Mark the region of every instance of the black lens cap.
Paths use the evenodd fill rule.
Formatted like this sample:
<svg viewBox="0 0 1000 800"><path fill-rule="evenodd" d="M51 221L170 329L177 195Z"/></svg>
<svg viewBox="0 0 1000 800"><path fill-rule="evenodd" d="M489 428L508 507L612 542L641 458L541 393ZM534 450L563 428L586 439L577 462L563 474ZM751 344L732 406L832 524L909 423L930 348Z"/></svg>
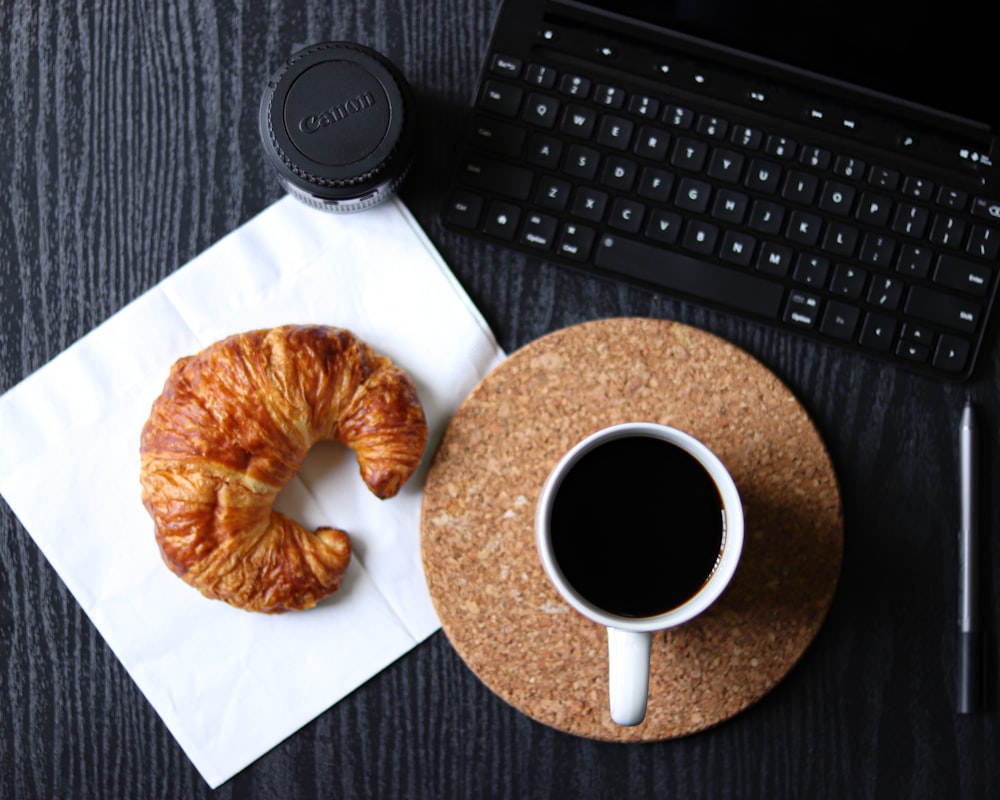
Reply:
<svg viewBox="0 0 1000 800"><path fill-rule="evenodd" d="M411 88L398 69L382 55L363 45L345 42L324 42L298 51L273 75L262 96L260 108L260 131L266 153L287 191L309 204L332 211L352 211L378 204L394 192L406 174L414 153L414 102Z"/></svg>

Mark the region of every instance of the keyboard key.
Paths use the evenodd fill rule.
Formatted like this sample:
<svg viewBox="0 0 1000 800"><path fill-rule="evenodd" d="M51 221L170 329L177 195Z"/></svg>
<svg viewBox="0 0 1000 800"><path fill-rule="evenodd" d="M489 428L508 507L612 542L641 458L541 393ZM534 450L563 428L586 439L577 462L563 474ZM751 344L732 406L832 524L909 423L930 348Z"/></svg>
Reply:
<svg viewBox="0 0 1000 800"><path fill-rule="evenodd" d="M660 107L660 100L646 95L632 95L628 101L628 111L634 115L649 119L654 119L658 118Z"/></svg>
<svg viewBox="0 0 1000 800"><path fill-rule="evenodd" d="M867 297L868 304L887 310L894 310L898 307L902 297L904 285L901 280L891 276L877 276L870 285Z"/></svg>
<svg viewBox="0 0 1000 800"><path fill-rule="evenodd" d="M793 260L794 252L790 247L771 242L766 242L761 247L757 260L756 269L765 274L781 278L788 274Z"/></svg>
<svg viewBox="0 0 1000 800"><path fill-rule="evenodd" d="M750 228L758 232L776 236L781 230L784 217L784 207L772 202L759 200L752 202L750 217L748 224Z"/></svg>
<svg viewBox="0 0 1000 800"><path fill-rule="evenodd" d="M481 148L490 152L516 159L521 155L527 135L526 131L517 125L482 115L475 120L471 138Z"/></svg>
<svg viewBox="0 0 1000 800"><path fill-rule="evenodd" d="M637 192L641 197L655 202L666 203L673 185L674 179L673 174L666 170L657 168L646 167L641 170Z"/></svg>
<svg viewBox="0 0 1000 800"><path fill-rule="evenodd" d="M897 272L911 278L925 279L929 273L933 255L931 251L925 247L908 243L904 243L901 247L896 267Z"/></svg>
<svg viewBox="0 0 1000 800"><path fill-rule="evenodd" d="M875 193L865 192L861 197L855 216L860 221L878 227L885 227L888 222L891 210L892 201L889 197Z"/></svg>
<svg viewBox="0 0 1000 800"><path fill-rule="evenodd" d="M491 69L494 73L501 74L513 79L517 79L520 75L522 68L522 61L518 58L497 53L493 55L491 62Z"/></svg>
<svg viewBox="0 0 1000 800"><path fill-rule="evenodd" d="M774 194L777 190L780 182L781 169L779 165L765 160L752 159L744 185L751 190L770 194Z"/></svg>
<svg viewBox="0 0 1000 800"><path fill-rule="evenodd" d="M913 176L906 176L903 180L902 191L904 195L920 200L929 200L933 197L934 185L930 180Z"/></svg>
<svg viewBox="0 0 1000 800"><path fill-rule="evenodd" d="M900 173L896 170L876 165L872 165L869 170L868 177L868 183L876 187L889 191L895 191L899 184L900 180Z"/></svg>
<svg viewBox="0 0 1000 800"><path fill-rule="evenodd" d="M597 113L589 107L578 105L566 105L560 125L560 130L565 133L580 138L591 139L597 120Z"/></svg>
<svg viewBox="0 0 1000 800"><path fill-rule="evenodd" d="M521 238L522 243L537 249L546 250L550 249L553 245L558 222L556 218L543 214L531 213L526 216L525 223Z"/></svg>
<svg viewBox="0 0 1000 800"><path fill-rule="evenodd" d="M819 185L819 178L815 175L797 170L790 170L787 174L781 193L782 197L787 200L805 205L811 205L816 195Z"/></svg>
<svg viewBox="0 0 1000 800"><path fill-rule="evenodd" d="M469 156L463 161L461 171L466 182L472 187L492 191L506 196L523 200L529 198L533 176L532 170L491 159L487 157Z"/></svg>
<svg viewBox="0 0 1000 800"><path fill-rule="evenodd" d="M851 185L838 181L830 181L824 182L818 205L821 210L843 216L850 215L856 193L855 189Z"/></svg>
<svg viewBox="0 0 1000 800"><path fill-rule="evenodd" d="M576 216L596 223L602 219L609 199L609 194L591 187L582 186L577 191L571 213Z"/></svg>
<svg viewBox="0 0 1000 800"><path fill-rule="evenodd" d="M684 177L678 183L674 204L681 209L697 213L702 213L707 209L711 192L711 184L688 177Z"/></svg>
<svg viewBox="0 0 1000 800"><path fill-rule="evenodd" d="M711 213L713 218L736 226L742 223L749 205L749 197L745 194L728 189L722 189L717 192Z"/></svg>
<svg viewBox="0 0 1000 800"><path fill-rule="evenodd" d="M896 353L901 359L915 363L922 363L927 361L930 355L930 347L917 343L905 341L901 339L897 344L896 349Z"/></svg>
<svg viewBox="0 0 1000 800"><path fill-rule="evenodd" d="M1000 222L1000 201L991 200L986 198L978 197L973 200L971 211L973 215L987 219L991 219Z"/></svg>
<svg viewBox="0 0 1000 800"><path fill-rule="evenodd" d="M556 249L559 254L577 261L584 261L588 259L596 236L594 229L572 223L567 223L562 228Z"/></svg>
<svg viewBox="0 0 1000 800"><path fill-rule="evenodd" d="M790 215L785 235L789 240L801 245L812 246L818 241L823 219L817 215L797 210L793 210Z"/></svg>
<svg viewBox="0 0 1000 800"><path fill-rule="evenodd" d="M687 223L682 241L682 246L689 250L702 255L710 255L714 252L719 233L718 226L698 220L692 220Z"/></svg>
<svg viewBox="0 0 1000 800"><path fill-rule="evenodd" d="M607 224L612 228L629 233L636 233L640 231L645 210L645 206L637 201L625 198L617 198L613 201Z"/></svg>
<svg viewBox="0 0 1000 800"><path fill-rule="evenodd" d="M683 129L690 129L694 122L694 113L689 109L674 105L668 105L665 109L663 117L663 121L674 128Z"/></svg>
<svg viewBox="0 0 1000 800"><path fill-rule="evenodd" d="M965 250L969 254L988 260L995 261L1000 255L1000 230L982 225L974 224L971 229L969 238Z"/></svg>
<svg viewBox="0 0 1000 800"><path fill-rule="evenodd" d="M574 145L568 149L564 171L572 176L591 181L596 176L600 157L599 150L579 145Z"/></svg>
<svg viewBox="0 0 1000 800"><path fill-rule="evenodd" d="M865 167L865 162L857 158L843 155L839 155L834 159L833 168L834 173L841 177L852 179L858 178L863 174Z"/></svg>
<svg viewBox="0 0 1000 800"><path fill-rule="evenodd" d="M549 134L536 133L529 136L525 157L528 162L537 166L549 169L554 169L558 166L563 147L560 140Z"/></svg>
<svg viewBox="0 0 1000 800"><path fill-rule="evenodd" d="M556 70L545 65L537 64L533 63L528 66L525 76L526 83L542 88L549 89L554 87L556 82L557 74Z"/></svg>
<svg viewBox="0 0 1000 800"><path fill-rule="evenodd" d="M832 301L827 304L820 327L820 332L825 335L845 342L853 340L860 315L859 309L855 306L836 301Z"/></svg>
<svg viewBox="0 0 1000 800"><path fill-rule="evenodd" d="M696 131L702 135L712 139L724 139L728 130L728 121L713 115L705 115L703 114L698 116L696 123Z"/></svg>
<svg viewBox="0 0 1000 800"><path fill-rule="evenodd" d="M491 80L486 82L480 99L479 106L484 109L508 117L513 117L517 115L523 95L523 90L516 86L499 81Z"/></svg>
<svg viewBox="0 0 1000 800"><path fill-rule="evenodd" d="M596 140L599 144L618 150L627 150L631 143L632 134L634 130L634 123L627 119L612 115L606 115L601 119L598 129Z"/></svg>
<svg viewBox="0 0 1000 800"><path fill-rule="evenodd" d="M768 135L765 141L765 152L769 155L784 159L790 159L794 158L797 146L794 141L784 136Z"/></svg>
<svg viewBox="0 0 1000 800"><path fill-rule="evenodd" d="M681 217L677 214L658 208L653 208L650 213L645 233L646 238L667 244L673 244L677 241L682 223Z"/></svg>
<svg viewBox="0 0 1000 800"><path fill-rule="evenodd" d="M639 131L633 151L638 156L652 160L663 161L666 157L670 141L670 134L665 130L647 126L642 126Z"/></svg>
<svg viewBox="0 0 1000 800"><path fill-rule="evenodd" d="M934 333L932 329L923 325L908 322L903 325L900 336L902 339L928 345L933 341Z"/></svg>
<svg viewBox="0 0 1000 800"><path fill-rule="evenodd" d="M516 235L521 213L518 207L508 203L493 200L490 204L484 225L484 232L491 236L508 241L513 240Z"/></svg>
<svg viewBox="0 0 1000 800"><path fill-rule="evenodd" d="M988 266L968 261L950 254L943 254L939 257L933 278L934 283L969 294L979 296L985 296L991 283L993 273L993 269Z"/></svg>
<svg viewBox="0 0 1000 800"><path fill-rule="evenodd" d="M953 210L961 210L965 209L968 203L968 195L966 191L945 186L941 186L938 191L937 198L938 204Z"/></svg>
<svg viewBox="0 0 1000 800"><path fill-rule="evenodd" d="M838 257L848 258L854 255L860 233L859 229L845 223L834 221L827 224L820 247L826 252Z"/></svg>
<svg viewBox="0 0 1000 800"><path fill-rule="evenodd" d="M450 223L468 229L474 229L478 226L483 206L483 201L482 197L473 193L459 190L454 193L447 208L446 217Z"/></svg>
<svg viewBox="0 0 1000 800"><path fill-rule="evenodd" d="M952 335L942 335L935 350L932 363L937 368L950 373L959 373L965 368L971 349L969 341Z"/></svg>
<svg viewBox="0 0 1000 800"><path fill-rule="evenodd" d="M686 137L681 137L677 139L671 159L671 164L676 167L692 171L701 171L707 157L709 149L707 143Z"/></svg>
<svg viewBox="0 0 1000 800"><path fill-rule="evenodd" d="M756 243L756 239L748 234L736 231L726 231L723 236L723 240L719 252L720 259L738 266L747 267L752 263Z"/></svg>
<svg viewBox="0 0 1000 800"><path fill-rule="evenodd" d="M589 96L592 84L589 79L576 75L568 74L564 74L559 82L559 91L564 94L581 99L585 99Z"/></svg>
<svg viewBox="0 0 1000 800"><path fill-rule="evenodd" d="M820 300L818 296L797 290L793 290L789 295L788 301L783 318L785 322L795 326L812 329L818 321L820 306Z"/></svg>
<svg viewBox="0 0 1000 800"><path fill-rule="evenodd" d="M615 109L621 109L624 105L626 96L626 92L619 87L608 85L598 85L594 94L594 101L599 105Z"/></svg>
<svg viewBox="0 0 1000 800"><path fill-rule="evenodd" d="M835 294L843 297L856 299L861 297L868 274L864 270L845 264L839 264L835 266L833 276L831 280L830 291Z"/></svg>
<svg viewBox="0 0 1000 800"><path fill-rule="evenodd" d="M601 173L601 183L617 191L629 192L634 184L638 174L638 165L633 161L619 157L611 157L606 160Z"/></svg>
<svg viewBox="0 0 1000 800"><path fill-rule="evenodd" d="M793 280L799 283L820 288L824 286L830 270L830 263L828 259L822 257L803 253L797 257L793 274Z"/></svg>
<svg viewBox="0 0 1000 800"><path fill-rule="evenodd" d="M734 126L730 139L732 143L741 147L752 150L759 149L763 142L763 133L759 129L740 124Z"/></svg>
<svg viewBox="0 0 1000 800"><path fill-rule="evenodd" d="M860 336L859 343L864 346L878 351L887 352L891 350L892 344L898 324L894 318L879 314L871 313L865 317Z"/></svg>
<svg viewBox="0 0 1000 800"><path fill-rule="evenodd" d="M743 272L677 253L666 253L658 247L614 236L604 236L598 243L595 262L598 267L648 283L661 289L680 293L713 303L718 303L770 319L776 318L781 308L784 292L782 288L768 280Z"/></svg>
<svg viewBox="0 0 1000 800"><path fill-rule="evenodd" d="M973 333L979 324L982 308L979 303L938 292L922 286L914 286L909 291L904 309L907 314L930 323L939 324L961 332Z"/></svg>
<svg viewBox="0 0 1000 800"><path fill-rule="evenodd" d="M896 239L880 234L866 233L863 238L858 259L863 263L873 266L884 268L888 268L891 263L897 244Z"/></svg>
<svg viewBox="0 0 1000 800"><path fill-rule="evenodd" d="M907 235L916 238L922 238L925 232L930 218L930 211L926 208L908 203L902 203L897 206L891 227L894 232Z"/></svg>
<svg viewBox="0 0 1000 800"><path fill-rule="evenodd" d="M734 151L721 148L717 148L712 152L709 162L707 173L711 178L737 184L740 180L745 159L743 155Z"/></svg>
<svg viewBox="0 0 1000 800"><path fill-rule="evenodd" d="M568 181L551 176L541 176L535 194L534 201L536 205L552 210L561 211L567 207L571 190L571 185Z"/></svg>
<svg viewBox="0 0 1000 800"><path fill-rule="evenodd" d="M938 245L955 248L959 247L965 231L966 221L950 215L939 214L934 217L929 236L931 242Z"/></svg>
<svg viewBox="0 0 1000 800"><path fill-rule="evenodd" d="M524 106L523 117L526 122L545 128L553 128L557 121L559 106L559 100L542 94L533 93L528 95Z"/></svg>
<svg viewBox="0 0 1000 800"><path fill-rule="evenodd" d="M831 153L825 149L813 146L804 146L800 152L799 163L817 170L826 170L829 166L832 159Z"/></svg>

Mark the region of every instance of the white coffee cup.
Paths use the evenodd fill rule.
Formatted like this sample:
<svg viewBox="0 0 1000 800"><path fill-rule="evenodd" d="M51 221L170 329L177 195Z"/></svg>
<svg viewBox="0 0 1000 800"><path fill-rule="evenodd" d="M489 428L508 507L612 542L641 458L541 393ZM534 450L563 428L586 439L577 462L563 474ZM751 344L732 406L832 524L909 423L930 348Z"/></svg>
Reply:
<svg viewBox="0 0 1000 800"><path fill-rule="evenodd" d="M721 460L698 439L673 427L647 422L629 422L605 428L582 440L563 456L545 481L535 512L536 545L546 574L563 599L584 616L608 629L609 695L612 720L622 725L637 725L646 717L652 633L684 624L708 609L722 594L736 571L743 547L744 519L742 502L734 480Z"/></svg>

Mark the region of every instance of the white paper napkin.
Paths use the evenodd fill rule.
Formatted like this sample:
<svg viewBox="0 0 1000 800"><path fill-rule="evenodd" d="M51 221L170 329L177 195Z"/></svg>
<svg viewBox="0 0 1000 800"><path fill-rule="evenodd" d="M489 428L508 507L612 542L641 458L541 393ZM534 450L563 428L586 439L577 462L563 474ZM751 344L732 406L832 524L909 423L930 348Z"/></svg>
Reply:
<svg viewBox="0 0 1000 800"><path fill-rule="evenodd" d="M217 243L0 398L0 492L208 783L218 786L434 632L439 626L425 583L419 555L419 509L427 463L451 414L470 389L505 356L481 316L403 204L397 200L359 214L341 216L315 211L286 197ZM139 433L173 362L233 333L288 323L323 323L347 328L403 367L415 381L432 431L422 467L397 497L381 502L364 487L352 452L336 445L318 445L275 505L309 527L331 524L351 532L354 555L341 589L313 610L272 616L249 613L204 598L172 574L161 560L139 489Z"/></svg>

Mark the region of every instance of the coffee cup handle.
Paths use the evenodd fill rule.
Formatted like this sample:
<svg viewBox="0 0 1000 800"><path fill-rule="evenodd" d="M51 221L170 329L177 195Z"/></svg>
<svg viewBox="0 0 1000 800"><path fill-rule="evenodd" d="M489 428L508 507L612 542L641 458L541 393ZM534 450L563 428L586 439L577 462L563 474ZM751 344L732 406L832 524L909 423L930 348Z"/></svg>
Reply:
<svg viewBox="0 0 1000 800"><path fill-rule="evenodd" d="M624 726L638 725L645 717L647 704L651 645L651 634L647 632L636 632L608 627L609 693L611 717L617 723Z"/></svg>

